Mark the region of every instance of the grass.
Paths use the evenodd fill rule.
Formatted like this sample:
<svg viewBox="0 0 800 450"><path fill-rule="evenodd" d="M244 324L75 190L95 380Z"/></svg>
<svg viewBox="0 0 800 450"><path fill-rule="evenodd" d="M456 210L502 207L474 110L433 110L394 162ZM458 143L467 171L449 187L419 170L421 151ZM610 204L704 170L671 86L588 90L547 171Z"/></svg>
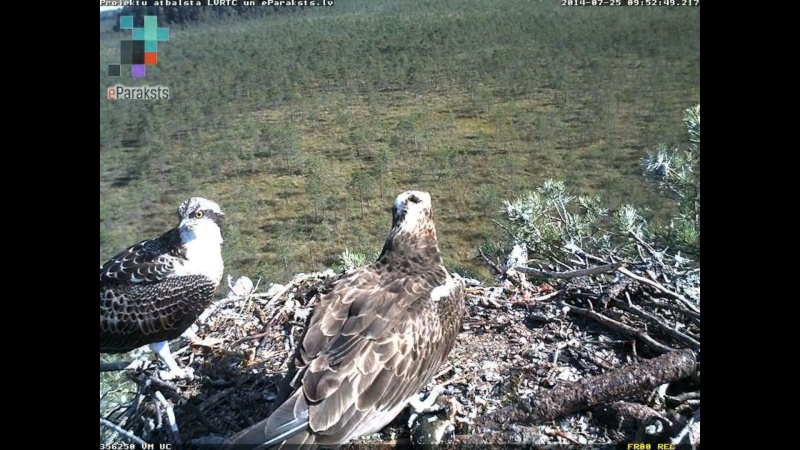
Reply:
<svg viewBox="0 0 800 450"><path fill-rule="evenodd" d="M500 218L501 200L514 197L549 178L562 179L576 192L602 195L612 208L627 202L649 207L654 218L663 218L674 209L643 182L639 163L649 146L685 140L681 111L699 102L699 8L561 8L546 2L355 2L262 19L174 28L159 64L145 82L170 86L174 98L159 102L108 102L103 89L114 83L103 74L105 64L116 62L119 34L101 34L100 258L101 262L126 246L175 226L177 205L188 196L202 195L217 200L230 218L225 234L226 273L265 278L267 282L285 282L293 274L335 266L342 251L379 248L390 225L390 209L394 195L411 188L431 191L442 249L448 264L485 279L491 275L473 257L478 246L506 238L491 220Z"/></svg>

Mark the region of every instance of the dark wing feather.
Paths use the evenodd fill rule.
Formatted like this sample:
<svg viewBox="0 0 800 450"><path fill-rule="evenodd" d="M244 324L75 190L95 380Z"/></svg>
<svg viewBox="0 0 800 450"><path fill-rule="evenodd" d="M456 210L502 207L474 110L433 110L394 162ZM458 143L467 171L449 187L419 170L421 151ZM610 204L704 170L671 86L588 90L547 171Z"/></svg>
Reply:
<svg viewBox="0 0 800 450"><path fill-rule="evenodd" d="M329 294L324 297L312 316L300 347L295 365L299 370L290 387L295 392L264 421L234 438L233 442L273 442L287 438L274 430L298 430L284 444L313 443L324 445L336 445L366 433L377 431L393 419L411 397L419 392L436 372L450 351L460 327L463 304L463 285L453 297L434 302L430 298L431 290L445 283L448 276L444 268L414 274L384 273L379 266L372 266L356 272L340 280Z"/></svg>
<svg viewBox="0 0 800 450"><path fill-rule="evenodd" d="M143 241L118 254L100 267L100 353L126 352L144 345L176 338L191 325L212 300L216 287L206 276L190 276L170 277L179 258L183 257L179 230L173 229L156 239Z"/></svg>
<svg viewBox="0 0 800 450"><path fill-rule="evenodd" d="M142 241L116 255L100 267L100 282L101 290L104 286L112 284L147 283L161 280L174 270L174 264L177 257L183 257L180 236L178 229L173 229L156 239Z"/></svg>
<svg viewBox="0 0 800 450"><path fill-rule="evenodd" d="M126 352L144 345L177 338L192 324L212 300L216 287L206 276L191 276L171 277L158 282L110 286L100 291L100 353L115 353Z"/></svg>

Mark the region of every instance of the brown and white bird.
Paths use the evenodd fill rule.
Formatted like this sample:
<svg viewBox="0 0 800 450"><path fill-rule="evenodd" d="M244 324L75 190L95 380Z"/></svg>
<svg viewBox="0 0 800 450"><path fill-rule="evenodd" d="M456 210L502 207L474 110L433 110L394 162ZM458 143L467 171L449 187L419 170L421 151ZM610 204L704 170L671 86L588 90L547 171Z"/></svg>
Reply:
<svg viewBox="0 0 800 450"><path fill-rule="evenodd" d="M322 297L308 323L294 358L294 371L287 375L287 384L277 401L282 402L269 417L234 436L230 441L231 448L263 448L303 445L336 446L380 430L397 416L406 405L423 406L416 396L439 369L453 347L463 317L465 288L462 281L451 276L443 265L433 219L430 195L426 192L408 191L399 195L394 203L392 228L377 262L346 275L334 284L331 291Z"/></svg>
<svg viewBox="0 0 800 450"><path fill-rule="evenodd" d="M115 256L100 267L100 353L124 353L147 344L168 365L169 371L162 374L165 379L186 376L191 371L180 369L171 355L167 341L177 338L192 324L211 302L222 277L224 265L221 253L222 236L220 228L224 214L217 203L201 197L192 197L178 207L179 225L157 238L139 242Z"/></svg>

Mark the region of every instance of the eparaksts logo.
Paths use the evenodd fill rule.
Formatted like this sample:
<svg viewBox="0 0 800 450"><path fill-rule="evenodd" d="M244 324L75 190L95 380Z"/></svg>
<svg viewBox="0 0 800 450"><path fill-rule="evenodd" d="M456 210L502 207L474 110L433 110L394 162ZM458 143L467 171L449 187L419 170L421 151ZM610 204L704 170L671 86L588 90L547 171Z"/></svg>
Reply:
<svg viewBox="0 0 800 450"><path fill-rule="evenodd" d="M107 99L112 100L168 100L170 96L169 88L164 86L137 86L129 87L121 85L115 85L107 89Z"/></svg>

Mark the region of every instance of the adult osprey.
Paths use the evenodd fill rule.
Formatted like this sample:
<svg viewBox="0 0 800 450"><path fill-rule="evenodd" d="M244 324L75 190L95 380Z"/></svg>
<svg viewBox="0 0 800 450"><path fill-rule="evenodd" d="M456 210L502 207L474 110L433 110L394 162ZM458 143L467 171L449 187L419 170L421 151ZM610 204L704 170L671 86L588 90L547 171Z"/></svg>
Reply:
<svg viewBox="0 0 800 450"><path fill-rule="evenodd" d="M244 443L260 448L288 445L310 445L335 446L382 429L410 402L419 406L418 392L428 383L451 351L460 328L464 309L464 286L462 280L454 280L443 265L433 220L430 195L425 192L409 191L399 195L394 203L392 228L378 260L341 278L321 300L310 319L294 359L296 373L287 375L288 384L278 401L283 401L267 419L241 432L230 440L231 448L242 449Z"/></svg>
<svg viewBox="0 0 800 450"><path fill-rule="evenodd" d="M170 370L161 377L170 378L184 376L190 372L181 371L172 357L167 342L181 335L210 303L223 274L221 247L222 240L220 227L224 214L217 203L200 197L192 197L178 207L179 225L157 238L142 241L118 254L100 267L100 353L124 353L148 344L164 361Z"/></svg>

